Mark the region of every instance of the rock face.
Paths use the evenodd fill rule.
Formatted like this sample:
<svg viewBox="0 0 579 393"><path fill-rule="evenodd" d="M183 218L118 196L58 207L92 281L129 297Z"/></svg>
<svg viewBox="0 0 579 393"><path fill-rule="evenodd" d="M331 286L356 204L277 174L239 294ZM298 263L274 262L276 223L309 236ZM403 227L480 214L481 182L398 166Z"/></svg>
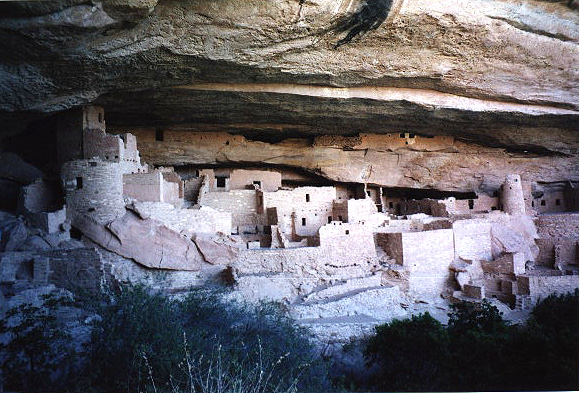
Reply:
<svg viewBox="0 0 579 393"><path fill-rule="evenodd" d="M129 210L124 216L113 221L105 227L89 217L76 214L71 222L89 238L105 248L125 257L130 258L147 267L161 269L188 270L198 270L204 261L194 244L187 238L171 230L160 223L153 220L143 220Z"/></svg>
<svg viewBox="0 0 579 393"><path fill-rule="evenodd" d="M301 6L297 0L281 0L165 2L124 0L98 3L91 7L72 0L58 5L3 5L1 60L0 107L7 127L21 128L22 112L48 113L96 101L105 106L110 124L223 124L245 133L258 130L266 134L382 132L403 131L432 134L451 133L460 138L502 147L570 152L560 141L576 139L576 125L579 118L579 14L571 2L490 0L394 1L393 10L384 24L349 43L333 49L346 33L337 34L333 28L335 20L356 12L366 1L326 0L308 1Z"/></svg>

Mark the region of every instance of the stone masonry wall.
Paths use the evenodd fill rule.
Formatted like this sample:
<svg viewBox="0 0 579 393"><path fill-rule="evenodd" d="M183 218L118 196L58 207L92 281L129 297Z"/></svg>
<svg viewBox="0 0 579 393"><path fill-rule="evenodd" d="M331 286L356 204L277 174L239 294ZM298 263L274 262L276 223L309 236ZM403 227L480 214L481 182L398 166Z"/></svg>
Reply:
<svg viewBox="0 0 579 393"><path fill-rule="evenodd" d="M336 198L336 189L333 187L300 187L290 191L282 190L275 192L263 192L263 198L264 208L277 207L280 230L285 233L294 233L299 236L316 236L319 228L331 221L333 214L333 203Z"/></svg>
<svg viewBox="0 0 579 393"><path fill-rule="evenodd" d="M125 211L123 195L122 169L118 163L104 161L98 159L70 161L64 164L61 170L61 176L66 192L67 215L78 212L89 215L96 219L101 223L106 223L124 215Z"/></svg>
<svg viewBox="0 0 579 393"><path fill-rule="evenodd" d="M260 182L259 188L264 191L277 191L281 186L281 173L273 171L245 170L241 169L236 169L231 171L229 182L229 186L231 190L253 188L254 182Z"/></svg>
<svg viewBox="0 0 579 393"><path fill-rule="evenodd" d="M173 205L168 203L152 202L136 202L134 205L139 214L159 221L177 232L188 235L201 233L206 234L211 234L222 233L227 235L231 234L231 213L227 212L221 212L209 207L204 206L199 209L178 209Z"/></svg>
<svg viewBox="0 0 579 393"><path fill-rule="evenodd" d="M257 194L256 190L234 190L229 192L207 192L200 195L199 205L203 206L207 206L221 212L229 212L232 216L232 227L245 226L267 225L267 214L259 215L257 209Z"/></svg>
<svg viewBox="0 0 579 393"><path fill-rule="evenodd" d="M440 296L444 291L447 286L450 279L450 267L454 260L454 237L453 230L447 229L440 229L431 231L402 233L403 261L403 266L407 267L410 273L409 284L409 290L414 296L430 298Z"/></svg>

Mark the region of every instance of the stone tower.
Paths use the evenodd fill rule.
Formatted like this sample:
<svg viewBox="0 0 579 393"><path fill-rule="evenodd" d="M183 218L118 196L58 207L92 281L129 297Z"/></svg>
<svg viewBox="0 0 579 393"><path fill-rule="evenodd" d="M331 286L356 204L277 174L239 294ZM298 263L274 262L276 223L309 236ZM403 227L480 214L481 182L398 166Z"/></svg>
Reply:
<svg viewBox="0 0 579 393"><path fill-rule="evenodd" d="M502 188L501 198L504 212L512 215L519 214L526 214L525 207L525 203L521 179L520 175L510 174L506 178Z"/></svg>

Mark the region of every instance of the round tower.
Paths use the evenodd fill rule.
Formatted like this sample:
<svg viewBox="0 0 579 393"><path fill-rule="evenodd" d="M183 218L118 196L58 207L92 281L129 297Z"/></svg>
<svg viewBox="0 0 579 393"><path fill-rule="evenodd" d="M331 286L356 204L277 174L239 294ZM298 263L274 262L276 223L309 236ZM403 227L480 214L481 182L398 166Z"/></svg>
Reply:
<svg viewBox="0 0 579 393"><path fill-rule="evenodd" d="M504 212L512 215L517 214L526 214L525 207L525 203L521 179L520 175L510 174L506 178L502 188L501 198Z"/></svg>

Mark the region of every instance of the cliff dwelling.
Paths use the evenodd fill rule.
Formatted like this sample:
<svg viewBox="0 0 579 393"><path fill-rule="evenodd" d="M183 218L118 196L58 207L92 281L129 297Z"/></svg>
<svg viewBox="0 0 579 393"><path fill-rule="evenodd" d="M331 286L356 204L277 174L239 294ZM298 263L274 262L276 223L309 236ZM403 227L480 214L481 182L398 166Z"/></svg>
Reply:
<svg viewBox="0 0 579 393"><path fill-rule="evenodd" d="M319 341L337 346L372 332L378 324L427 311L445 324L451 305L461 302L480 304L486 299L512 321L522 321L542 298L579 289L579 16L575 2L524 1L522 9L510 0L485 0L476 6L448 1L312 1L230 2L220 8L211 0L189 2L125 1L115 2L12 3L0 20L0 201L2 233L0 240L0 310L3 314L21 290L50 285L71 290L78 286L97 288L109 283L142 283L175 296L193 287L228 287L228 298L254 302L270 300L283 304L298 323L311 329ZM382 8L369 13L375 2Z"/></svg>

